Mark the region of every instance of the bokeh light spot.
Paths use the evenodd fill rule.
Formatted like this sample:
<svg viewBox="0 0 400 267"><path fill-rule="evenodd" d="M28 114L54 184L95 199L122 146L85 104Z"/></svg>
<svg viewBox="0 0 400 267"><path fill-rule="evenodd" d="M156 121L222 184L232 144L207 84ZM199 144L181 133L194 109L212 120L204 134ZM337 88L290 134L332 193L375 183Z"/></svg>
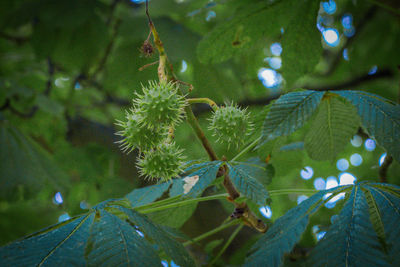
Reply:
<svg viewBox="0 0 400 267"><path fill-rule="evenodd" d="M335 47L339 44L340 40L338 31L336 29L332 28L324 29L322 33L324 41L330 46Z"/></svg>
<svg viewBox="0 0 400 267"><path fill-rule="evenodd" d="M328 0L330 1L326 1L322 2L322 6L324 10L327 14L334 14L336 11L337 5L336 7L336 2L333 0Z"/></svg>
<svg viewBox="0 0 400 267"><path fill-rule="evenodd" d="M367 151L371 151L375 150L376 146L376 145L375 141L371 139L367 139L364 144L365 148Z"/></svg>
<svg viewBox="0 0 400 267"><path fill-rule="evenodd" d="M343 56L344 60L348 61L349 59L348 50L346 47L343 51Z"/></svg>
<svg viewBox="0 0 400 267"><path fill-rule="evenodd" d="M279 87L282 82L282 76L274 70L273 69L265 68L261 68L258 73L258 77L261 82L262 80L263 85L268 88L275 88Z"/></svg>
<svg viewBox="0 0 400 267"><path fill-rule="evenodd" d="M348 14L344 14L341 19L342 26L346 29L350 29L352 26L353 19L352 15L347 13Z"/></svg>
<svg viewBox="0 0 400 267"><path fill-rule="evenodd" d="M60 192L57 192L54 197L54 201L56 204L61 205L63 202L63 198Z"/></svg>
<svg viewBox="0 0 400 267"><path fill-rule="evenodd" d="M210 21L211 19L216 17L216 12L211 10L209 12L208 10L206 17L206 21Z"/></svg>
<svg viewBox="0 0 400 267"><path fill-rule="evenodd" d="M339 185L351 185L355 183L356 179L356 177L350 173L346 172L339 174Z"/></svg>
<svg viewBox="0 0 400 267"><path fill-rule="evenodd" d="M187 70L187 62L184 60L182 60L181 68L180 72L183 73Z"/></svg>
<svg viewBox="0 0 400 267"><path fill-rule="evenodd" d="M326 183L324 179L320 177L318 179L317 177L314 181L314 185L315 189L320 190L324 190L326 186Z"/></svg>
<svg viewBox="0 0 400 267"><path fill-rule="evenodd" d="M349 167L349 162L345 159L341 158L343 159L339 159L336 164L338 170L343 171L347 170Z"/></svg>
<svg viewBox="0 0 400 267"><path fill-rule="evenodd" d="M355 147L359 147L361 146L363 142L362 138L358 135L355 135L351 140L351 144Z"/></svg>
<svg viewBox="0 0 400 267"><path fill-rule="evenodd" d="M308 180L311 178L312 178L313 174L314 174L313 170L310 166L306 166L305 168L300 171L300 174L303 179Z"/></svg>
<svg viewBox="0 0 400 267"><path fill-rule="evenodd" d="M379 161L379 166L383 166L381 165L383 164L386 157L387 153L384 153L380 156Z"/></svg>
<svg viewBox="0 0 400 267"><path fill-rule="evenodd" d="M273 43L272 45L271 43L270 49L271 53L275 56L280 56L282 52L282 47L280 43Z"/></svg>
<svg viewBox="0 0 400 267"><path fill-rule="evenodd" d="M268 206L262 206L264 207L260 207L259 210L261 214L265 217L269 219L270 218L272 217L272 211L270 207Z"/></svg>
<svg viewBox="0 0 400 267"><path fill-rule="evenodd" d="M368 75L372 75L376 74L376 73L378 69L379 68L375 65L372 67L371 68L368 73Z"/></svg>
<svg viewBox="0 0 400 267"><path fill-rule="evenodd" d="M59 216L58 221L58 222L62 222L70 219L70 217L68 213L63 213L63 214Z"/></svg>
<svg viewBox="0 0 400 267"><path fill-rule="evenodd" d="M354 166L360 166L362 163L363 159L361 155L357 153L355 153L351 155L350 160L351 164Z"/></svg>

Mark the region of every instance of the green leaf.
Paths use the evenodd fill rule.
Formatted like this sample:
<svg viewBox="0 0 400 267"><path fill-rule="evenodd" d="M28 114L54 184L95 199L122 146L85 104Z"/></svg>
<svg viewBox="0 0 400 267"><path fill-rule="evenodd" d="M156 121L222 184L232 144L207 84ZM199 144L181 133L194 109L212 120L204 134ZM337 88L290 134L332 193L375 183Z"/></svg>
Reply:
<svg viewBox="0 0 400 267"><path fill-rule="evenodd" d="M190 197L196 197L200 195L216 178L217 173L222 162L220 161L212 161L204 167L200 168L202 169L197 170L189 175L187 175L191 177L195 176L199 176L199 178L195 185L194 185L186 195ZM182 194L183 192L183 187L182 189Z"/></svg>
<svg viewBox="0 0 400 267"><path fill-rule="evenodd" d="M313 71L319 60L323 50L321 43L321 35L316 26L316 22L318 11L320 7L320 2L313 0L306 1L295 1L299 2L293 11L293 15L290 23L285 29L282 40L282 73L289 88L296 80L304 75Z"/></svg>
<svg viewBox="0 0 400 267"><path fill-rule="evenodd" d="M138 226L138 230L143 232L145 236L149 238L155 242L165 253L173 259L175 263L183 267L186 266L194 266L194 262L182 244L175 240L170 236L161 228L150 221L147 217L136 212L119 206L120 207L115 207L128 216L129 221L131 221L134 225Z"/></svg>
<svg viewBox="0 0 400 267"><path fill-rule="evenodd" d="M6 120L0 120L0 198L7 199L11 199L18 196L17 191L22 188L27 195L36 193L46 185L50 185L54 190L61 191L65 186L65 181L69 180L64 172L59 169L57 165L52 159L50 154L14 127Z"/></svg>
<svg viewBox="0 0 400 267"><path fill-rule="evenodd" d="M323 238L312 251L310 259L312 266L388 266L385 255L381 250L379 241L370 220L368 205L364 194L359 185L355 185L350 196L339 215L338 219L333 223Z"/></svg>
<svg viewBox="0 0 400 267"><path fill-rule="evenodd" d="M15 242L7 246L0 248L0 266L55 266L59 265L78 266L85 266L84 250L89 234L90 226L94 219L94 213L76 218L70 220L50 227L28 237L20 241Z"/></svg>
<svg viewBox="0 0 400 267"><path fill-rule="evenodd" d="M36 103L42 110L51 114L55 116L60 117L63 115L64 110L64 106L57 102L58 101L53 100L47 96L42 94L41 94L36 97Z"/></svg>
<svg viewBox="0 0 400 267"><path fill-rule="evenodd" d="M392 102L379 96L370 93L358 91L336 91L336 93L350 101L357 109L362 120L362 124L370 136L370 137L375 138L379 145L383 146L396 160L400 162L400 147L397 142L400 138L400 105Z"/></svg>
<svg viewBox="0 0 400 267"><path fill-rule="evenodd" d="M284 254L290 252L295 244L299 241L309 222L309 215L317 210L322 204L321 199L326 193L331 192L339 188L332 188L334 189L320 191L302 202L297 206L288 211L287 213L275 221L271 228L255 243L250 251L253 251L247 259L244 266L265 266L276 267L281 266Z"/></svg>
<svg viewBox="0 0 400 267"><path fill-rule="evenodd" d="M346 103L336 97L328 97L323 100L319 107L318 112L305 138L305 147L310 157L315 160L331 160L335 159L336 155L343 150L357 131L360 124L359 118L355 109L350 103Z"/></svg>
<svg viewBox="0 0 400 267"><path fill-rule="evenodd" d="M251 49L254 43L268 36L272 37L280 34L280 29L288 23L289 14L293 9L297 1L278 1L272 4L267 2L247 4L238 9L238 14L235 15L233 19L227 21L217 26L201 40L197 48L197 52L200 62L205 63L218 63L227 60L237 53L242 52L248 49Z"/></svg>
<svg viewBox="0 0 400 267"><path fill-rule="evenodd" d="M271 183L273 176L274 178L275 171L273 166L262 161L257 157L253 157L255 158L251 158L244 162L232 162L234 163L236 168L240 169L250 176L256 179L265 186Z"/></svg>
<svg viewBox="0 0 400 267"><path fill-rule="evenodd" d="M247 172L248 166L244 169L239 166L241 165L235 166L228 164L230 177L237 190L247 198L251 200L258 205L264 206L270 199L268 192L262 184L258 180L251 176L251 174Z"/></svg>
<svg viewBox="0 0 400 267"><path fill-rule="evenodd" d="M301 92L294 92L283 95L275 102L271 106L271 108L264 122L260 143L261 144L278 137L288 135L292 133L303 126L317 108L324 94L323 92L313 91L303 91Z"/></svg>
<svg viewBox="0 0 400 267"><path fill-rule="evenodd" d="M155 201L161 197L165 191L167 191L171 184L171 182L166 182L158 184L149 186L148 186L141 188L133 190L133 191L126 195L126 197L130 202L133 208L134 207L135 207L147 204Z"/></svg>
<svg viewBox="0 0 400 267"><path fill-rule="evenodd" d="M384 238L384 244L387 246L383 248L388 252L389 258L389 262L394 266L400 266L400 260L399 256L400 252L400 230L399 226L400 222L400 195L393 194L394 185L378 184L368 184L362 186L369 191L375 202L379 212L375 213L374 218L370 212L372 222L375 230L379 238ZM384 233L381 232L381 227L375 227L380 225L380 221L384 229ZM400 187L396 187L398 192L400 191Z"/></svg>
<svg viewBox="0 0 400 267"><path fill-rule="evenodd" d="M127 266L161 266L160 259L150 243L146 241L143 237L138 234L128 222L122 220L116 216L104 210L98 210L99 218L95 220L91 228L85 255L89 266L116 266L120 265Z"/></svg>

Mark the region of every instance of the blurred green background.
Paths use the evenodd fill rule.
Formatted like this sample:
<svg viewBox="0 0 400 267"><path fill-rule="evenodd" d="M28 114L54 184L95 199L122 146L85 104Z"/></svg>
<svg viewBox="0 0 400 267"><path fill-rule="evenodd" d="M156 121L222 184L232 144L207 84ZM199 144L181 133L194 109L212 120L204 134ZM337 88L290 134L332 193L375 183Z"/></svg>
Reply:
<svg viewBox="0 0 400 267"><path fill-rule="evenodd" d="M149 80L157 78L156 64L139 71L140 67L157 61L157 55L147 58L140 54L140 47L149 34L143 1L122 0L2 0L0 7L0 245L83 212L100 201L121 197L136 188L153 182L139 179L135 165L136 151L126 155L119 151L116 120L122 120L134 94ZM262 1L214 0L151 0L150 13L178 78L194 86L191 97L208 97L221 104L233 101L250 110L256 125L255 137L258 133L268 110L265 106L291 88L323 90L351 89L372 92L396 102L399 98L400 24L397 1L381 1L382 5L370 3L376 1L322 1L315 24L320 33L322 51L315 71L299 80L291 87L284 81L289 74L281 70L282 37L286 30L265 34L251 40L251 46L227 61L216 64L205 64L198 46L203 37L216 26L239 15ZM268 144L248 156L264 159L270 154L275 174L267 190L298 188L320 189L349 181L378 180L378 172L385 152L361 130L348 144L335 161L312 161L303 149L303 139L309 124L291 135ZM182 230L192 238L220 224L233 210L228 204L205 203L199 205L193 217L183 225ZM312 217L312 223L299 246L306 248L312 246L340 208L341 200ZM187 124L181 124L176 130L176 142L183 148L188 159L206 159L207 155ZM270 206L255 210L262 216L276 219L305 197L294 194L274 197ZM238 151L215 143L207 128L210 111L207 106L197 105L193 109L220 156L233 157ZM255 232L246 228L229 249L230 263L237 263L243 259L243 243L253 241L248 235ZM388 183L400 184L399 163L393 162L388 173ZM303 64L304 58L299 54L299 60L289 64ZM288 19L292 11L277 15ZM264 25L254 25L256 30L262 31ZM291 40L296 45L302 45L301 40ZM217 215L210 219L209 213Z"/></svg>

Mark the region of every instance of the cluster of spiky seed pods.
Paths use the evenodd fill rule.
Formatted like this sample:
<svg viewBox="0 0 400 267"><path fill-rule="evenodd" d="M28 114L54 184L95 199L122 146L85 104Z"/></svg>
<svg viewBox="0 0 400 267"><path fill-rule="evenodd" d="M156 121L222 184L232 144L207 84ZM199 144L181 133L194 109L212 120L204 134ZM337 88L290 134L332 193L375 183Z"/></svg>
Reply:
<svg viewBox="0 0 400 267"><path fill-rule="evenodd" d="M169 83L163 82L159 83L151 81L147 86L143 86L142 94L137 94L133 102L133 107L126 114L126 121L120 121L116 124L123 128L118 134L124 138L120 141L123 151L130 151L136 148L140 151L141 155L138 160L138 166L142 175L148 178L159 178L167 180L178 175L182 170L183 163L184 158L182 154L183 151L168 137L169 130L181 122L184 114L184 108L186 104L184 97L178 93L177 84L170 82Z"/></svg>
<svg viewBox="0 0 400 267"><path fill-rule="evenodd" d="M183 170L184 160L183 151L172 140L169 135L169 131L182 121L186 100L178 91L177 84L170 82L158 82L150 81L147 86L143 86L141 94L137 93L133 101L133 107L126 114L126 120L116 123L123 128L118 134L124 138L120 142L123 151L129 152L136 148L141 153L137 164L142 175L148 178L160 178L164 180L168 180L179 175ZM250 116L246 109L242 109L235 105L231 104L225 106L216 108L210 119L210 129L219 142L227 144L228 148L232 146L238 147L244 143L246 138L251 132L253 127L250 120Z"/></svg>

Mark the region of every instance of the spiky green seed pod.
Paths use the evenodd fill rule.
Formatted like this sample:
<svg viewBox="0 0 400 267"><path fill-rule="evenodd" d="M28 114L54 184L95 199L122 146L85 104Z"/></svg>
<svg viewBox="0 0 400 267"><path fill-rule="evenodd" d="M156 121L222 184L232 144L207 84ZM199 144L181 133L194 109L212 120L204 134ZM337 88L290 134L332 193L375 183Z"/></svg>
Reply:
<svg viewBox="0 0 400 267"><path fill-rule="evenodd" d="M145 125L151 128L155 128L161 125L166 125L173 126L181 122L183 117L185 104L186 103L184 97L179 94L175 83L170 82L168 83L163 82L159 83L150 80L148 87L143 87L143 94L138 94L134 102L138 113L142 119L140 123Z"/></svg>
<svg viewBox="0 0 400 267"><path fill-rule="evenodd" d="M149 150L155 147L161 143L165 140L168 133L168 129L164 127L155 128L151 129L146 126L139 123L140 117L135 110L131 110L126 113L126 121L120 121L116 124L124 128L116 134L124 137L120 142L121 148L124 152L128 151L128 153L135 148L137 148L142 151L143 150Z"/></svg>
<svg viewBox="0 0 400 267"><path fill-rule="evenodd" d="M182 155L183 151L173 143L165 143L160 145L154 149L149 151L145 151L139 159L137 164L140 169L141 174L146 177L151 179L158 178L162 179L166 181L170 179L179 175L183 171L182 167L184 164L184 156Z"/></svg>
<svg viewBox="0 0 400 267"><path fill-rule="evenodd" d="M231 145L237 147L245 142L246 136L250 135L253 128L253 124L250 119L250 116L246 109L241 109L235 105L231 104L225 107L221 107L216 110L210 119L210 124L209 128L217 139L217 141L223 143L228 144L228 149Z"/></svg>

